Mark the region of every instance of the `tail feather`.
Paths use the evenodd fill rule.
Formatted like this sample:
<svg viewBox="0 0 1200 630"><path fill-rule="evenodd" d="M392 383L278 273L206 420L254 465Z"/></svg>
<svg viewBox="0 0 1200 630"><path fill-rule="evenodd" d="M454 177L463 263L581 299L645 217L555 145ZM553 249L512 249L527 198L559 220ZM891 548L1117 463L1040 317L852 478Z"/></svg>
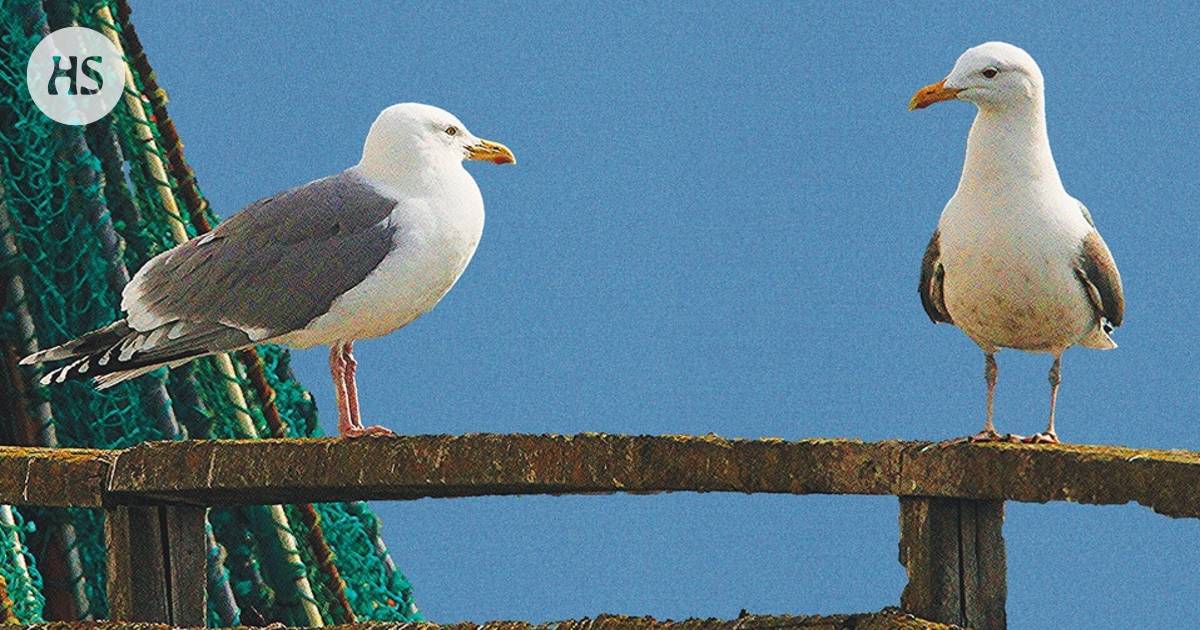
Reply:
<svg viewBox="0 0 1200 630"><path fill-rule="evenodd" d="M125 318L60 345L33 353L21 359L19 363L25 365L69 359L102 351L125 338L132 332Z"/></svg>
<svg viewBox="0 0 1200 630"><path fill-rule="evenodd" d="M40 379L41 384L61 383L69 379L92 377L98 389L105 389L165 366L172 367L202 356L243 348L253 344L246 332L220 324L173 321L149 331L137 331L132 329L124 319L59 346L31 354L20 361L26 365L45 361L72 360L46 372Z"/></svg>
<svg viewBox="0 0 1200 630"><path fill-rule="evenodd" d="M149 365L133 369L109 373L94 377L93 381L97 390L105 390L123 382L139 377L162 367L175 367L190 360L199 356L195 357L190 357L184 360L166 363Z"/></svg>
<svg viewBox="0 0 1200 630"><path fill-rule="evenodd" d="M1106 321L1095 328L1078 343L1081 345L1088 348L1100 350L1108 350L1117 348L1117 345L1110 335L1113 329Z"/></svg>

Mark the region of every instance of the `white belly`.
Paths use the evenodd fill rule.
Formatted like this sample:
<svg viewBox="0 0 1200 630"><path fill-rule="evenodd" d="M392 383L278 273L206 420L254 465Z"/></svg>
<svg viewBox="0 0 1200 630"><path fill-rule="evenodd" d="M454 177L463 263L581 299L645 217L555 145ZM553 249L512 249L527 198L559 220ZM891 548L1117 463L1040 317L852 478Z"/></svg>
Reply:
<svg viewBox="0 0 1200 630"><path fill-rule="evenodd" d="M946 306L955 324L985 350L1005 347L1037 352L1057 352L1077 343L1096 329L1096 316L1083 286L1075 273L1076 257L1083 237L1090 228L1080 213L1077 220L1069 213L1028 212L1024 213L1000 212L971 216L948 207L940 227L942 264L945 270L944 293Z"/></svg>
<svg viewBox="0 0 1200 630"><path fill-rule="evenodd" d="M445 216L423 209L399 209L393 219L402 227L396 232L394 248L369 277L332 303L329 312L313 320L304 328L276 341L299 348L382 336L406 325L433 308L455 284L472 258L482 233L483 214L481 203L475 216Z"/></svg>

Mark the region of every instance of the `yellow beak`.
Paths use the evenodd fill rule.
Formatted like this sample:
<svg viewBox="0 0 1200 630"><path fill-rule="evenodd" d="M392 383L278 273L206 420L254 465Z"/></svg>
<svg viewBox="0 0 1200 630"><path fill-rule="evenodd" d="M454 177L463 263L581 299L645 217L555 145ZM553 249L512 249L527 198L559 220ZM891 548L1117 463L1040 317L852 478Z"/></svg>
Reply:
<svg viewBox="0 0 1200 630"><path fill-rule="evenodd" d="M502 144L486 140L481 140L478 144L472 145L467 147L468 154L466 159L475 160L486 160L491 161L496 164L515 164L516 160L514 155L509 148Z"/></svg>
<svg viewBox="0 0 1200 630"><path fill-rule="evenodd" d="M958 88L946 88L944 79L941 81L921 88L914 94L909 103L908 107L910 111L927 107L937 102L954 99L961 90Z"/></svg>

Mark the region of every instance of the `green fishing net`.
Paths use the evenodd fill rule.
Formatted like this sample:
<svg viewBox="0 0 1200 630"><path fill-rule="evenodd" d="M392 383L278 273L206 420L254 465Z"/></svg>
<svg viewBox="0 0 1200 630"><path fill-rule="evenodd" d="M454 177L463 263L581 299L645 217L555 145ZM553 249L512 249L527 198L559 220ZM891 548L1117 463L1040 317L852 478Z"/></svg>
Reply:
<svg viewBox="0 0 1200 630"><path fill-rule="evenodd" d="M111 115L83 128L53 123L36 108L24 86L26 65L32 50L46 33L73 24L116 35L130 61L142 52L124 2L3 0L0 4L0 439L11 444L124 448L147 440L319 435L313 399L292 376L287 352L277 347L259 347L256 359L236 358L234 375L225 373L209 358L168 372L164 370L99 393L85 381L38 387L36 370L16 366L16 361L34 348L53 346L118 318L121 291L129 276L151 257L175 245L179 229L192 237L217 221L182 165L178 142L165 114L166 100L147 65L131 63L133 82ZM394 567L381 540L378 520L363 503L331 503L302 506L226 508L209 511L209 625L263 624L318 625L358 620L419 621L408 580ZM22 509L0 506L0 573L6 619L23 623L54 619L107 619L102 513L85 509ZM245 395L246 407L236 406L230 396L230 382ZM249 436L238 414L248 414L255 431ZM280 532L291 533L296 548L288 549ZM179 209L172 213L166 199L173 199ZM155 160L166 166L156 176ZM261 370L258 386L251 376Z"/></svg>

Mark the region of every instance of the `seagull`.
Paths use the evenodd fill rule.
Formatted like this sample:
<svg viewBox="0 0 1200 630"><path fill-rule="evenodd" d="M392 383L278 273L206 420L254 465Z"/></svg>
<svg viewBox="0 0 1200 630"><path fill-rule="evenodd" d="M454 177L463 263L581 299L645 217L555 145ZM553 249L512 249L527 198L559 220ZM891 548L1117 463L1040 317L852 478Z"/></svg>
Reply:
<svg viewBox="0 0 1200 630"><path fill-rule="evenodd" d="M474 254L482 233L485 211L479 187L463 166L463 160L487 160L497 164L516 163L513 153L503 145L476 137L452 114L427 104L403 103L384 108L370 128L360 162L349 169L255 202L209 232L150 259L123 289L121 305L126 317L64 344L28 355L20 362L70 361L43 374L42 384L90 377L101 390L163 367L174 367L196 358L270 343L299 348L329 345L329 369L335 386L341 437L392 434L382 426L363 427L359 414L353 342L392 333L432 309L455 284Z"/></svg>
<svg viewBox="0 0 1200 630"><path fill-rule="evenodd" d="M992 419L998 369L994 355L1003 347L1048 354L1054 358L1049 374L1051 390L1047 430L1022 440L1032 443L1058 443L1054 419L1064 351L1074 345L1103 350L1117 347L1109 333L1123 322L1124 296L1118 269L1087 208L1065 191L1050 149L1046 125L1043 75L1033 58L1023 50L1008 43L992 42L965 50L946 79L917 90L909 104L910 111L955 98L976 105L977 113L968 136L965 160L958 188L944 209L922 259L918 293L929 319L957 326L984 351L987 394L985 427L971 441L1021 440L1016 435L999 436Z"/></svg>

